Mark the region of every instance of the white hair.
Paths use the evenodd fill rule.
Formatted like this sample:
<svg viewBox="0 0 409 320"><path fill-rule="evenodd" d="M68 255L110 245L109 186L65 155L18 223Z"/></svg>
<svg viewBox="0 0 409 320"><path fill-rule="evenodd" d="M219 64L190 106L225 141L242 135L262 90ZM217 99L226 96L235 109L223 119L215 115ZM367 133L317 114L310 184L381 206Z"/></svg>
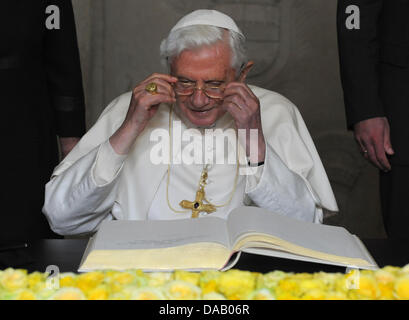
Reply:
<svg viewBox="0 0 409 320"><path fill-rule="evenodd" d="M193 26L188 26L171 32L167 38L162 41L160 48L161 61L165 67L170 67L171 64L174 58L178 57L182 51L194 49L204 46L214 44L219 41L225 41L224 34L226 30L229 38L229 44L232 51L232 57L231 66L238 73L240 72L243 65L248 62L245 46L245 37L234 31L214 26L206 25L195 25Z"/></svg>

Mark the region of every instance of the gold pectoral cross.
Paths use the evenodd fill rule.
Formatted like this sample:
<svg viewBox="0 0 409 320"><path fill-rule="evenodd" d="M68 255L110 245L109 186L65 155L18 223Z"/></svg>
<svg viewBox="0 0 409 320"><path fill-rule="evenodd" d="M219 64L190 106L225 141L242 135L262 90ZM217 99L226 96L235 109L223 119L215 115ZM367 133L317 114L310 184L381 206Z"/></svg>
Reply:
<svg viewBox="0 0 409 320"><path fill-rule="evenodd" d="M204 204L203 202L205 193L204 191L204 187L201 187L197 192L195 201L191 202L191 201L184 200L180 202L180 206L186 209L192 210L192 218L198 218L200 212L204 212L209 213L215 212L216 210L215 206L211 204Z"/></svg>
<svg viewBox="0 0 409 320"><path fill-rule="evenodd" d="M199 188L197 192L196 191L196 196L195 201L191 202L192 201L185 200L181 201L179 205L183 208L186 209L192 210L192 218L198 218L200 212L202 212L211 213L216 211L216 207L214 205L210 204L204 204L203 201L205 198L205 193L204 189L206 184L207 184L208 172L207 166L206 166L203 171L201 175L201 178L199 184Z"/></svg>

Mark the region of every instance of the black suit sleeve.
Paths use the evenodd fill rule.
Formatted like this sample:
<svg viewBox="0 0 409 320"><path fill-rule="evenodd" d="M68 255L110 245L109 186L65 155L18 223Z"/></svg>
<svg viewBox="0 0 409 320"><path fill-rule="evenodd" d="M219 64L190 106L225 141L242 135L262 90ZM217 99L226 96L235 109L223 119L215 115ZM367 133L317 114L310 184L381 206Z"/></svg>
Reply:
<svg viewBox="0 0 409 320"><path fill-rule="evenodd" d="M54 5L59 8L60 16L60 29L50 29L44 24L45 31L44 44L44 56L50 102L55 116L55 123L57 134L61 137L81 137L85 132L85 107L80 60L77 39L74 15L71 0L49 0L47 5ZM45 19L51 15L45 14Z"/></svg>
<svg viewBox="0 0 409 320"><path fill-rule="evenodd" d="M347 122L349 130L358 122L371 118L384 116L384 111L379 92L379 35L378 28L384 0L339 0L337 11L337 25L341 78L344 94ZM359 7L360 11L360 29L355 29L349 30L346 26L346 19L350 15L346 13L346 8L350 5L355 5Z"/></svg>

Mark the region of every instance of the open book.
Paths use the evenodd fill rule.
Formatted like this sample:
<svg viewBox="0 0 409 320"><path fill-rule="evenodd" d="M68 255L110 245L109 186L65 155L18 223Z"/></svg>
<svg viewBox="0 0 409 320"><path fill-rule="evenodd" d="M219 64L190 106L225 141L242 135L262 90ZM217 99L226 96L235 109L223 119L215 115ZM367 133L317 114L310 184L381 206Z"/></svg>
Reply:
<svg viewBox="0 0 409 320"><path fill-rule="evenodd" d="M170 271L180 269L195 271L210 269L225 270L232 268L239 258L239 254L233 255L241 251L291 259L365 269L377 269L378 266L358 237L350 234L345 228L304 222L255 207L240 207L231 211L227 220L211 215L197 219L162 220L148 221L128 221L122 220L103 222L95 236L90 239L79 269L80 272L107 269L116 270L139 269L147 271Z"/></svg>

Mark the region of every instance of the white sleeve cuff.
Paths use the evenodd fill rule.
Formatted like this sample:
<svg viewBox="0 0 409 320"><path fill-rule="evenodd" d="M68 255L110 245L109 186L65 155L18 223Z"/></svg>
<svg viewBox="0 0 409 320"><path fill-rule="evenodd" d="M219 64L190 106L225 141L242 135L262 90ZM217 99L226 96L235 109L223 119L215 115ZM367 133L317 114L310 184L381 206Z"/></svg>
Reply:
<svg viewBox="0 0 409 320"><path fill-rule="evenodd" d="M266 144L266 151L265 164L262 169L261 176L255 185L256 177L247 176L246 193L257 206L298 219L311 222L316 222L316 202L308 182L305 178L290 170L276 153L272 147Z"/></svg>
<svg viewBox="0 0 409 320"><path fill-rule="evenodd" d="M97 186L103 186L108 184L112 182L118 175L122 168L126 158L127 158L127 155L123 155L117 154L111 145L108 138L108 140L101 144L99 148L98 152L92 171L92 176Z"/></svg>

